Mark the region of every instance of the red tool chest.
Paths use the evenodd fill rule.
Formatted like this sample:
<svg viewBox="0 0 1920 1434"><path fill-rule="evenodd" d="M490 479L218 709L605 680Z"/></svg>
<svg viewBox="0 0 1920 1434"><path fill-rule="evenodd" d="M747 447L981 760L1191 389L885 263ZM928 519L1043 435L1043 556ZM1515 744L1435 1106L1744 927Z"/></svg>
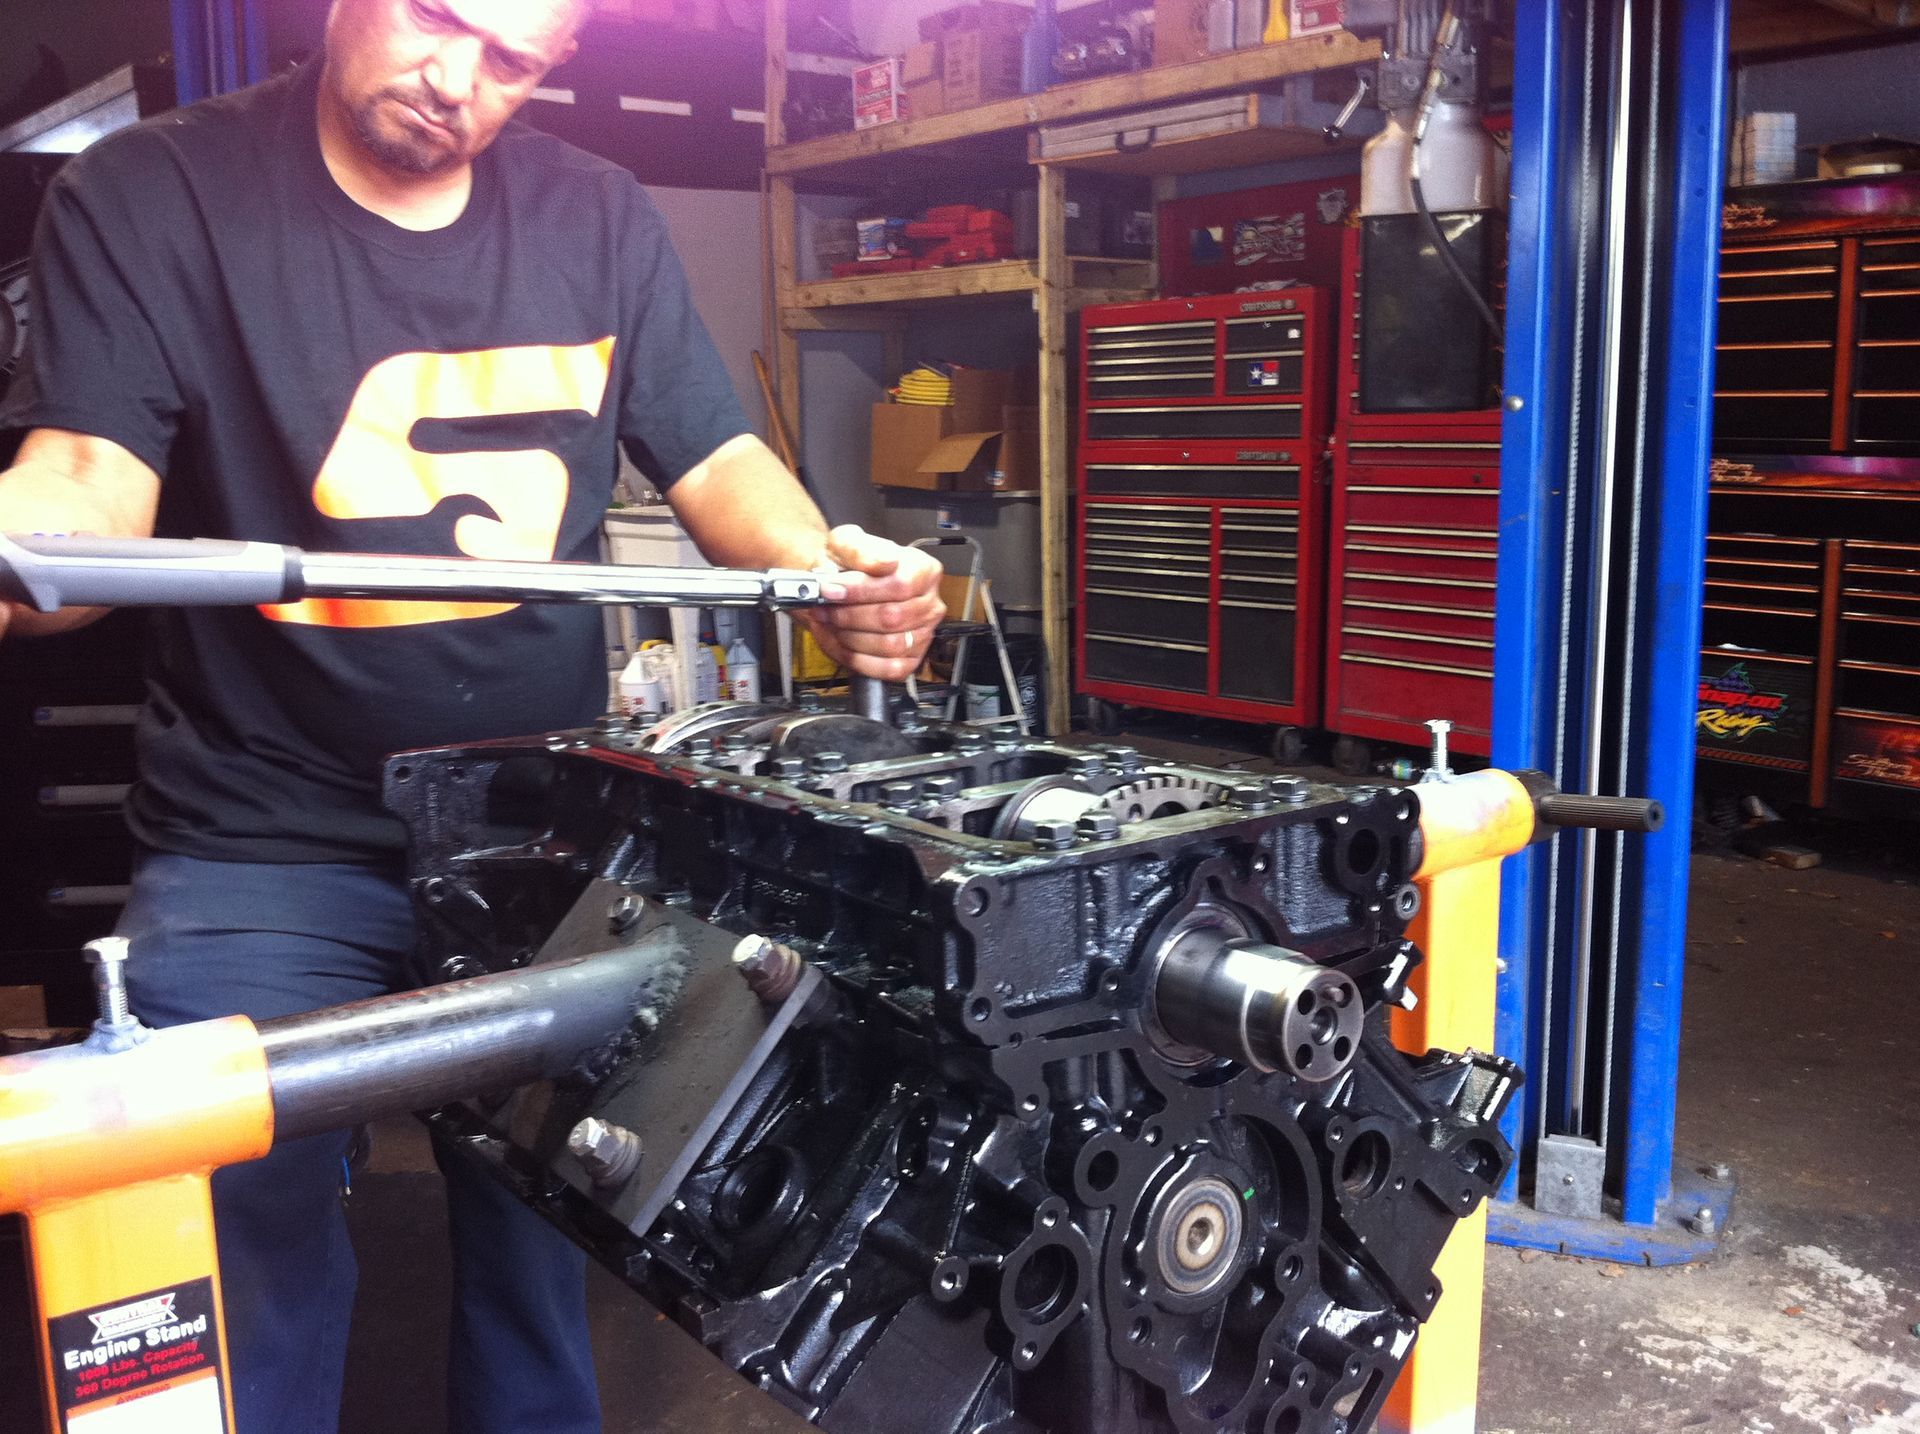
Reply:
<svg viewBox="0 0 1920 1434"><path fill-rule="evenodd" d="M1367 414L1359 411L1360 235L1350 229L1344 251L1338 412L1335 428L1326 600L1326 694L1322 726L1348 737L1426 746L1428 718L1445 718L1453 723L1452 745L1467 754L1486 755L1490 752L1500 449L1500 409L1447 413Z"/></svg>
<svg viewBox="0 0 1920 1434"><path fill-rule="evenodd" d="M1109 701L1248 721L1313 725L1319 718L1324 536L1324 456L1331 397L1330 296L1320 289L1299 289L1092 307L1083 312L1081 417L1078 474L1076 640L1080 692Z"/></svg>

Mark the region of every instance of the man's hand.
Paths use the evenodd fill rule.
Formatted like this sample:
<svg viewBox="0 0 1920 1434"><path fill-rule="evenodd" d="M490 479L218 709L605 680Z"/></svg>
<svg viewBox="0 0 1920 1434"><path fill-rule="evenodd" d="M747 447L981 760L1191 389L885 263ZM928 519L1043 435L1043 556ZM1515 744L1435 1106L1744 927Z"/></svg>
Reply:
<svg viewBox="0 0 1920 1434"><path fill-rule="evenodd" d="M901 546L851 525L830 531L819 569L837 572L839 580L828 588L844 587L844 595L827 606L799 611L828 655L857 674L894 682L903 681L919 670L935 629L947 612L938 591L943 568L928 551Z"/></svg>

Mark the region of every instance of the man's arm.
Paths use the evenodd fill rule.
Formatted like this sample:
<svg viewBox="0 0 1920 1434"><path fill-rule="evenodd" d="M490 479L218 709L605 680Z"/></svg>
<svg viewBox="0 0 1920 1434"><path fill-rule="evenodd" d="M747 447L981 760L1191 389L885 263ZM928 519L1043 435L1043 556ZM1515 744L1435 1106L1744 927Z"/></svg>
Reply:
<svg viewBox="0 0 1920 1434"><path fill-rule="evenodd" d="M795 478L757 437L744 436L731 440L669 488L668 501L702 553L718 566L806 568L863 575L846 581L844 597L829 607L799 612L830 657L861 674L899 682L918 670L935 628L946 613L938 592L941 567L929 553L897 545L850 525L829 531L822 515Z"/></svg>
<svg viewBox="0 0 1920 1434"><path fill-rule="evenodd" d="M161 481L152 468L121 445L102 438L64 430L36 428L24 439L13 466L0 475L0 533L81 533L103 537L150 537L153 531ZM75 629L102 616L103 609L68 609L45 615L15 604L0 603L0 634L47 635Z"/></svg>

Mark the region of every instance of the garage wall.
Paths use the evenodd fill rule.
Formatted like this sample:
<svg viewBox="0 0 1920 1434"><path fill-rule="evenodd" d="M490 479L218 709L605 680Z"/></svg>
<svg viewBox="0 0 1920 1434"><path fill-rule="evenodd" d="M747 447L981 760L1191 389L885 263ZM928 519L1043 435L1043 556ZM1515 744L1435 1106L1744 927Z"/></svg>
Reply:
<svg viewBox="0 0 1920 1434"><path fill-rule="evenodd" d="M690 190L648 186L648 192L663 215L685 269L697 309L713 337L750 421L762 435L766 432L766 414L753 369L751 353L764 347L760 200L757 194L728 191Z"/></svg>
<svg viewBox="0 0 1920 1434"><path fill-rule="evenodd" d="M171 50L172 40L169 6L152 0L130 5L126 0L0 0L0 106L8 105L41 61L36 47L44 41L56 52L65 66L69 89L77 89L130 62L157 59Z"/></svg>
<svg viewBox="0 0 1920 1434"><path fill-rule="evenodd" d="M1787 111L1797 113L1797 141L1800 145L1830 143L1876 135L1920 138L1920 39L1817 56L1740 65L1735 74L1735 110L1738 117L1764 111ZM1814 173L1814 157L1802 155L1802 175Z"/></svg>

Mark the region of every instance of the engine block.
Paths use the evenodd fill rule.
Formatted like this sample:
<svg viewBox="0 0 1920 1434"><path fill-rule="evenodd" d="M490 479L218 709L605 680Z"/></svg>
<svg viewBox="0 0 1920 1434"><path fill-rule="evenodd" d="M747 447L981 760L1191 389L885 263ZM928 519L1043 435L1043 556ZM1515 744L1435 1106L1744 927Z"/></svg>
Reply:
<svg viewBox="0 0 1920 1434"><path fill-rule="evenodd" d="M898 730L842 714L720 704L645 730L609 718L596 731L403 755L388 765L387 800L410 824L424 977L432 981L649 942L668 971L622 1043L563 1080L441 1113L442 1130L747 1379L819 1426L852 1434L1122 1434L1153 1430L1349 1434L1370 1428L1440 1291L1431 1268L1453 1226L1496 1189L1514 1158L1496 1123L1519 1078L1511 1064L1481 1053L1401 1054L1385 1023L1421 956L1404 933L1418 906L1418 789L1333 787L1146 760L1127 748L1081 749L912 720Z"/></svg>

